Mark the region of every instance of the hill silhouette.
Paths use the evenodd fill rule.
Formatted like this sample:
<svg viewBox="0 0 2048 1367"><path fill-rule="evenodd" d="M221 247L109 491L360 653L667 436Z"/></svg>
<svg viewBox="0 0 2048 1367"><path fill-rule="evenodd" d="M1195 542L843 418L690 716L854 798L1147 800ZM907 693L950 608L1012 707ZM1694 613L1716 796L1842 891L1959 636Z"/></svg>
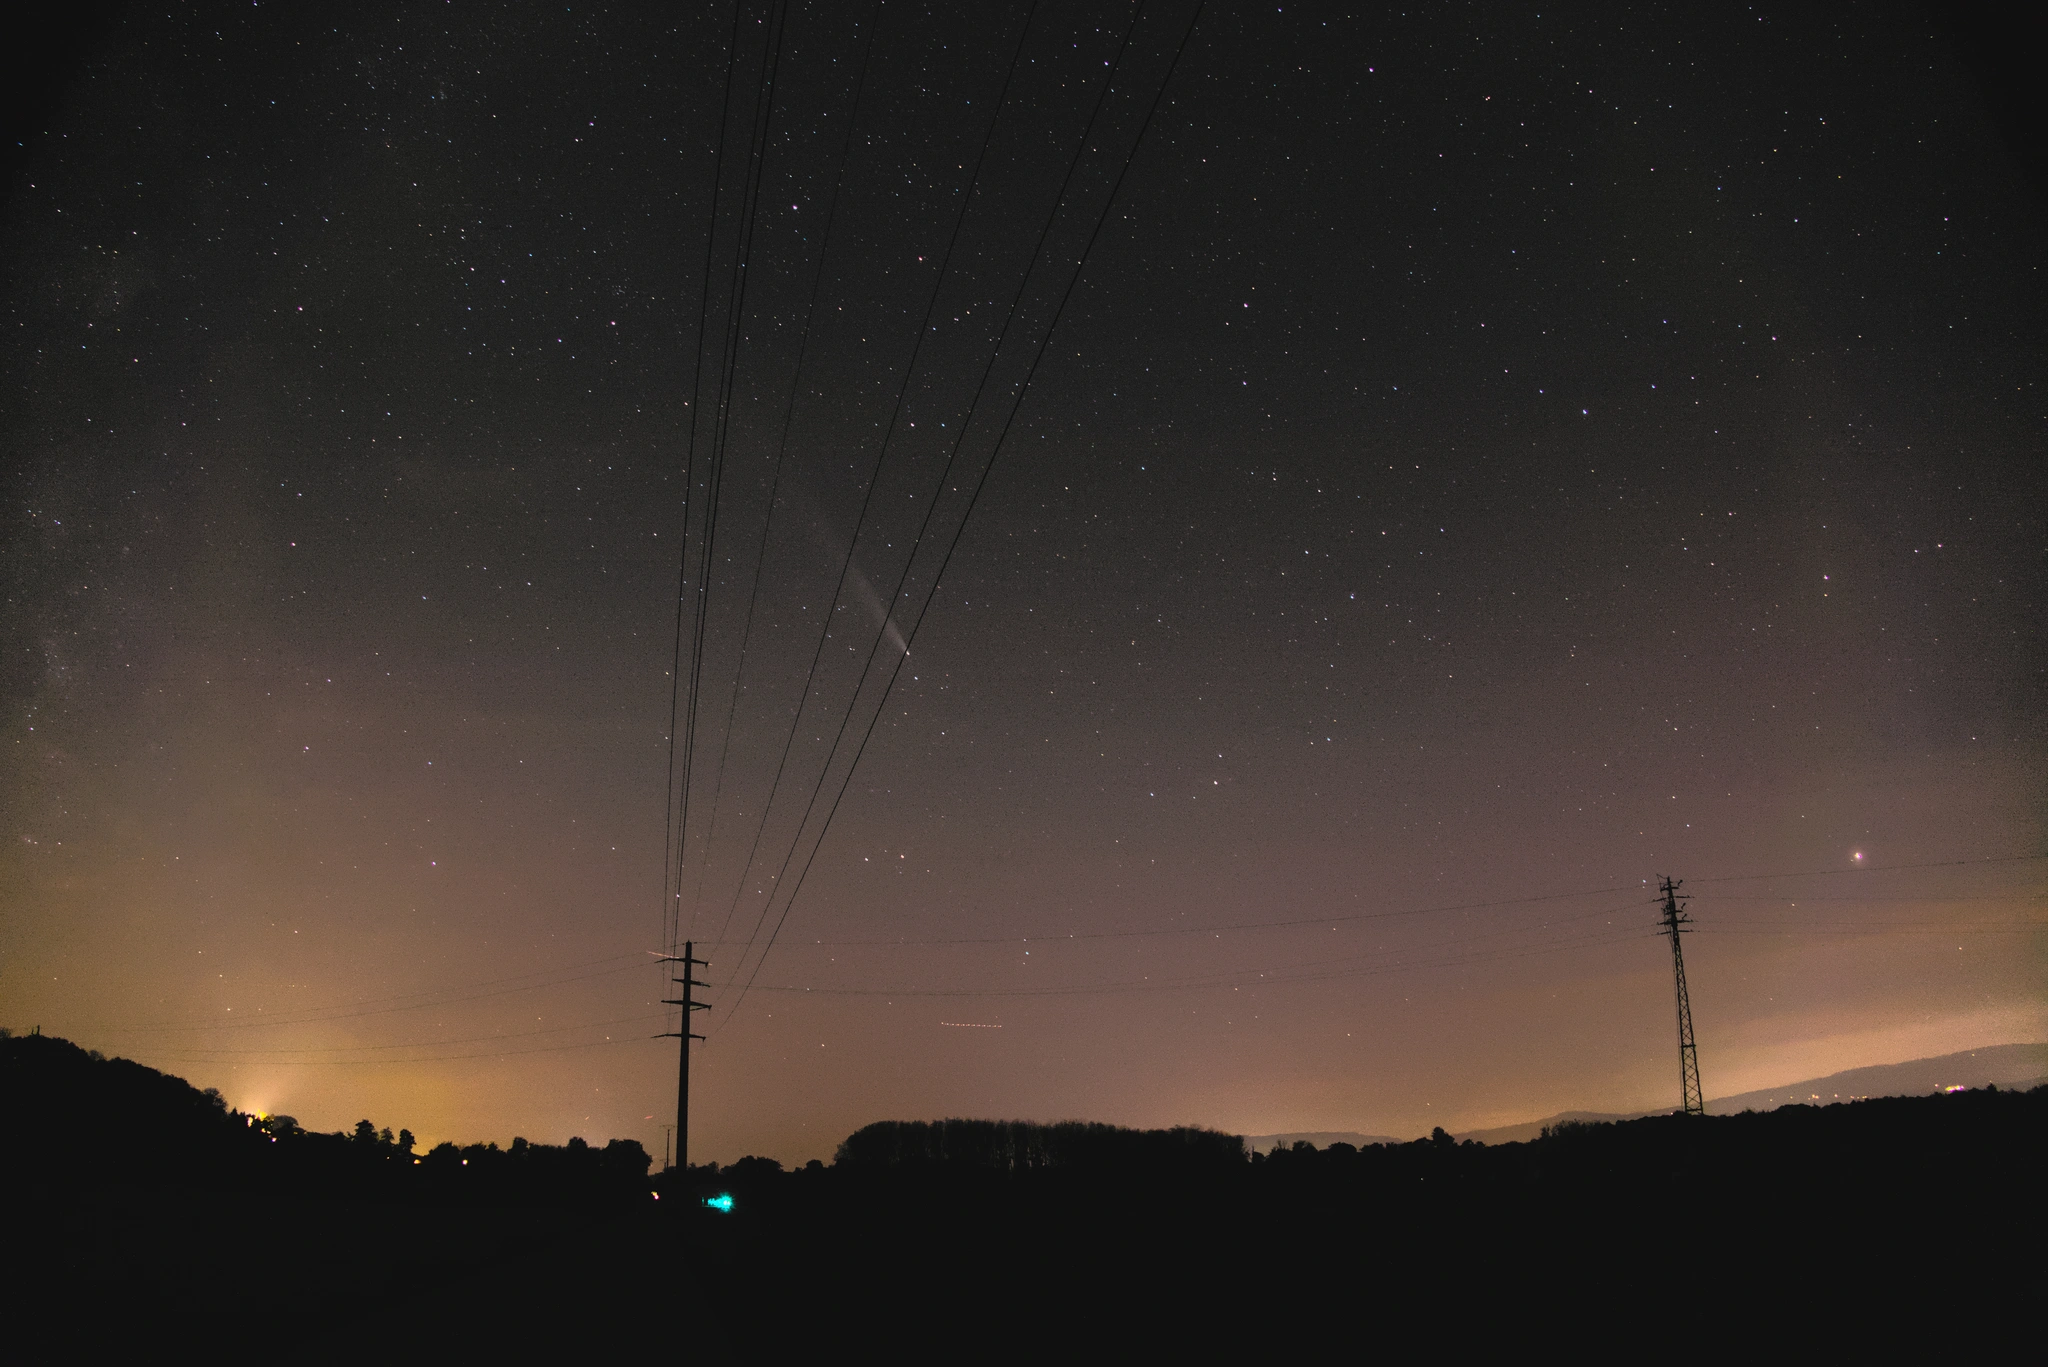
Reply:
<svg viewBox="0 0 2048 1367"><path fill-rule="evenodd" d="M39 1117L43 1124L0 1126L0 1165L18 1191L58 1194L81 1186L245 1190L429 1204L639 1204L647 1202L649 1157L636 1140L613 1140L599 1148L577 1137L558 1147L515 1138L510 1145L443 1143L422 1155L408 1130L381 1129L365 1118L345 1133L304 1131L291 1116L257 1116L232 1110L221 1094L125 1059L111 1058L56 1037L0 1031L0 1095L13 1115ZM51 1125L62 1125L63 1143L49 1143Z"/></svg>
<svg viewBox="0 0 2048 1367"><path fill-rule="evenodd" d="M1818 1104L1887 1096L1914 1096L1960 1088L1971 1089L1993 1085L2024 1090L2048 1081L2048 1043L2015 1043L1892 1064L1856 1068L1817 1078L1709 1100L1709 1113L1730 1114L1743 1110L1765 1110L1788 1104Z"/></svg>
<svg viewBox="0 0 2048 1367"><path fill-rule="evenodd" d="M1866 1325L1909 1323L1916 1307L2014 1304L2041 1259L2011 1241L2047 1213L2048 1182L2034 1156L2048 1132L2048 1093L1984 1090L1735 1115L1563 1124L1529 1142L1488 1146L1438 1132L1410 1143L1286 1147L1224 1163L1132 1167L1110 1148L1063 1163L1017 1163L989 1145L1015 1123L884 1123L850 1137L837 1164L788 1173L760 1159L752 1172L717 1175L734 1198L732 1213L701 1228L709 1301L752 1325L761 1361L789 1360L825 1347L770 1288L806 1287L807 1316L888 1342L911 1359L976 1356L995 1325L1003 1348L1089 1359L1180 1351L1202 1360L1344 1350L1365 1342L1527 1350L1534 1342L1650 1339L1676 1280L1690 1302L1714 1307L1702 1346L1797 1321L1843 1337ZM1121 1337L1080 1328L1123 1324ZM970 1142L939 1149L948 1133Z"/></svg>
<svg viewBox="0 0 2048 1367"><path fill-rule="evenodd" d="M849 1135L835 1162L789 1170L764 1157L648 1177L638 1145L445 1145L423 1155L365 1121L347 1134L318 1135L233 1110L175 1078L41 1036L0 1038L0 1091L15 1122L4 1128L14 1338L28 1355L71 1358L162 1344L170 1326L221 1327L316 1360L514 1358L667 1352L686 1333L694 1362L775 1362L882 1352L897 1360L1287 1357L1376 1344L1519 1351L1541 1342L1622 1342L1659 1332L1674 1280L1713 1316L1700 1345L1776 1334L1798 1315L1836 1340L1863 1324L1898 1333L1923 1311L1946 1331L1961 1310L2023 1306L2043 1268L2033 1231L2048 1213L2048 1091L1976 1090L1739 1114L1556 1125L1532 1141L1488 1146L1437 1132L1409 1143L1294 1145L1249 1154L1238 1135L1000 1121L880 1122Z"/></svg>
<svg viewBox="0 0 2048 1367"><path fill-rule="evenodd" d="M2024 1090L2048 1081L2048 1043L2016 1043L1885 1065L1875 1065L1746 1093L1708 1099L1706 1106L1709 1115L1730 1115L1746 1110L1764 1111L1790 1104L1823 1104L1889 1096L1916 1096L1957 1088L1976 1088L1993 1085ZM1460 1132L1459 1136L1494 1145L1536 1139L1546 1129L1569 1123L1607 1123L1669 1113L1663 1110L1631 1113L1566 1112L1518 1124Z"/></svg>

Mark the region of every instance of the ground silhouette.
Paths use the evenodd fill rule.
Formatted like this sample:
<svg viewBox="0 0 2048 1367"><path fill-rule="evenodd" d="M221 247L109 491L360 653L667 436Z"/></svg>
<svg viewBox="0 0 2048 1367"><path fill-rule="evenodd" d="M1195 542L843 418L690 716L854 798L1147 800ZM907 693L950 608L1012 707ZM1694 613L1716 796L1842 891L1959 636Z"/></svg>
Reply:
<svg viewBox="0 0 2048 1367"><path fill-rule="evenodd" d="M79 1188L150 1189L172 1187L439 1205L576 1204L638 1207L651 1199L646 1179L651 1160L637 1140L614 1140L598 1148L577 1137L558 1147L515 1138L510 1145L443 1143L420 1155L410 1130L379 1128L366 1118L340 1134L307 1131L293 1117L253 1115L232 1110L216 1089L200 1091L181 1079L47 1035L0 1033L0 1092L16 1115L40 1117L42 1125L10 1125L0 1132L0 1160L23 1192L57 1194ZM53 1130L63 1134L62 1143L48 1142Z"/></svg>
<svg viewBox="0 0 2048 1367"><path fill-rule="evenodd" d="M1621 1351L1659 1340L1721 1353L1755 1341L1835 1347L1880 1328L1895 1345L1922 1328L2011 1315L2040 1285L2048 1092L1984 1090L1747 1114L1559 1125L1532 1142L1484 1146L1437 1133L1412 1143L1291 1145L1262 1156L1215 1132L991 1121L885 1122L851 1134L834 1161L788 1170L766 1157L650 1175L638 1144L418 1146L367 1121L332 1136L246 1115L174 1078L43 1036L0 1038L15 1340L65 1356L146 1349L165 1335L218 1330L307 1359L412 1361L671 1352L686 1337L692 1362L774 1362L857 1354L909 1361L1299 1356L1337 1352Z"/></svg>

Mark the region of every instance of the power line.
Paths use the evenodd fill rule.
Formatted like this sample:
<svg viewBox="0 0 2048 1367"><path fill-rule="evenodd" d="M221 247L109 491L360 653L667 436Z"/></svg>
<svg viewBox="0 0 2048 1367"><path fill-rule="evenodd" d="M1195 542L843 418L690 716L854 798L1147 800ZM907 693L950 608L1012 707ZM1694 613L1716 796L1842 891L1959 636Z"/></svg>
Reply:
<svg viewBox="0 0 2048 1367"><path fill-rule="evenodd" d="M724 773L736 717L737 703L746 665L793 420L808 356L811 336L838 209L868 73L880 0L875 0L870 11L840 153L801 331L796 361L780 429L759 545L756 550L754 573L745 612L733 682L716 768L705 840L707 851L714 842Z"/></svg>
<svg viewBox="0 0 2048 1367"><path fill-rule="evenodd" d="M1283 929L1405 918L1449 912L1534 904L1635 890L1628 886L1614 885L1580 891L1396 910L1309 917L1278 921L1244 922L1213 925L1002 937L968 937L915 940L906 939L816 940L807 942L825 947L888 946L940 946L982 944L1055 943Z"/></svg>
<svg viewBox="0 0 2048 1367"><path fill-rule="evenodd" d="M951 231L918 332L879 447L875 469L870 478L836 582L822 619L818 639L777 768L730 908L718 937L722 941L746 884L788 762L831 627L882 471L926 337L932 332L932 319L986 160L986 156L1008 98L1033 20L1037 11L1037 0L1033 0L1020 31L1006 74ZM767 912L766 904L747 943L750 947ZM747 956L744 949L735 963L735 975ZM895 607L892 602L885 610L884 625ZM860 688L857 684L851 708L857 702ZM793 838L801 840L801 824ZM828 771L832 755L828 751L826 763Z"/></svg>
<svg viewBox="0 0 2048 1367"><path fill-rule="evenodd" d="M727 49L726 70L714 156L714 169L700 285L700 305L686 433L685 474L672 657L665 795L662 931L664 948L673 947L674 919L679 914L680 846L676 818L678 805L687 805L687 782L679 798L675 780L676 742L683 661L682 654L684 609L687 600L691 507L695 486L696 436L701 400L704 345L709 325L710 292L727 128L737 57L737 43L742 0L734 0Z"/></svg>
<svg viewBox="0 0 2048 1367"><path fill-rule="evenodd" d="M736 241L727 293L728 301L717 398L714 411L699 573L692 622L691 672L683 723L682 814L679 824L676 935L681 935L682 870L690 847L689 806L695 783L695 762L706 638L710 619L709 587L714 568L715 539L741 334L744 326L747 269L758 212L760 186L787 9L786 2L775 7L758 74L755 111L750 132L748 168L743 183L739 236ZM699 866L699 890L709 856L708 843ZM692 921L698 913L693 899Z"/></svg>
<svg viewBox="0 0 2048 1367"><path fill-rule="evenodd" d="M1020 384L1018 392L969 500L905 641L905 650L897 659L876 710L858 746L795 885L785 899L781 914L740 995L724 1019L730 1020L754 982L786 921L884 709L919 629L955 552L1049 345L1134 160L1196 27L1206 0L1197 4L1181 41L1117 175L1061 299Z"/></svg>
<svg viewBox="0 0 2048 1367"><path fill-rule="evenodd" d="M490 979L308 1008L284 1015L232 1020L183 1018L119 1023L106 1028L120 1033L166 1033L306 1025L464 1003L595 979L630 969L648 961L649 951L636 951ZM1192 926L1017 936L811 940L803 943L828 948L874 948L1063 943L1263 931L1397 919L1454 912L1531 905L1634 890L1625 884L1529 896L1336 915ZM2021 933L2048 923L2030 921L1977 927L1856 923L1852 925L1793 926L1772 922L1716 921L1711 934L1814 934L1853 930L1872 933ZM1791 899L1759 894L1720 894L1716 901L1893 901L1910 904L2011 900L2003 897L1869 897L1813 895ZM1899 866L1909 868L1950 868L2037 860L2043 856L2015 855ZM1780 875L1741 875L1693 880L1711 882ZM1878 872L1874 869L1835 872Z"/></svg>
<svg viewBox="0 0 2048 1367"><path fill-rule="evenodd" d="M1587 889L1523 897L1370 912L1304 917L1278 921L1240 922L1182 927L1159 927L1119 931L1047 932L1039 935L920 938L815 939L803 942L823 947L916 947L1047 943L1240 932L1400 918L1459 911L1498 908L1633 891L1635 886L1610 884ZM1716 894L1715 901L1817 902L1822 901L1916 903L2007 902L2015 899L2010 895L1901 897L1818 894L1789 897L1765 894ZM1706 883L1789 876L1815 876L1819 873L1861 874L1901 869L1925 869L2034 860L2045 856L2021 855L1907 865L1817 871L1813 874L1739 875L1690 880Z"/></svg>
<svg viewBox="0 0 2048 1367"><path fill-rule="evenodd" d="M1052 231L1064 209L1068 190L1093 134L1144 6L1142 0L1133 9L1131 20L1099 89L1097 99L1071 157L1066 171L1024 270L1020 276L1011 303L972 396L931 495L927 498L924 512L906 553L902 569L890 593L884 613L857 676L859 681L830 744L826 747L826 763L796 824L789 848L770 883L769 895L756 922L755 929L735 965L734 978L742 967L761 923L765 920L776 892L782 887L790 867L803 845L803 833L822 793L835 758L857 711L860 698L895 613L897 602L904 596L904 586L908 581L967 435L978 412L990 378L1000 357L1031 279L1042 257ZM887 694L886 688L877 709L886 706ZM966 210L964 206L961 218L956 224L956 234L960 224L964 223ZM988 136L992 139L995 125L992 121ZM908 652L908 637L904 642L904 658ZM924 600L927 607L931 598L929 592ZM983 151L984 156L988 147L985 140ZM895 666L900 669L902 656ZM857 752L853 764L858 765ZM822 828L818 840L824 838ZM739 899L736 891L734 907ZM936 590L936 579L931 589Z"/></svg>
<svg viewBox="0 0 2048 1367"><path fill-rule="evenodd" d="M1608 930L1529 946L1507 947L1433 959L1330 969L1310 973L1290 972L1289 968L1319 968L1312 963L1265 970L1245 970L1233 975L1203 975L1175 978L1144 978L1038 988L847 988L793 985L760 985L756 990L799 995L885 997L1027 997L1085 995L1145 991L1285 985L1508 960L1564 950L1644 938L1645 932L1637 929Z"/></svg>
<svg viewBox="0 0 2048 1367"><path fill-rule="evenodd" d="M741 230L733 257L719 391L714 416L697 610L693 623L692 674L685 731L683 782L688 788L693 782L705 648L710 619L709 587L714 570L716 530L722 497L722 482L730 441L753 247L786 25L787 2L776 5L762 61L741 215ZM692 912L701 893L710 854L710 835L706 831ZM687 808L680 837L687 852L689 838ZM714 794L722 783L722 769L714 780Z"/></svg>
<svg viewBox="0 0 2048 1367"><path fill-rule="evenodd" d="M1521 925L1502 927L1494 930L1465 933L1446 938L1406 944L1394 949L1380 948L1356 954L1320 955L1297 963L1280 965L1271 970L1247 970L1262 973L1304 967L1322 967L1356 962L1438 948L1472 945L1476 941L1551 930L1560 926L1568 926L1599 917L1613 917L1645 905L1656 905L1655 899L1646 899L1575 914L1536 926ZM1040 939L1028 942L1041 946L1064 944L1068 941Z"/></svg>
<svg viewBox="0 0 2048 1367"><path fill-rule="evenodd" d="M1098 995L1145 991L1278 986L1496 962L1641 938L1640 930L1628 929L1547 939L1533 944L1390 962L1360 962L1378 956L1354 956L1333 960L1314 960L1221 974L1135 979L1044 988L847 988L761 985L760 991L824 996L969 997ZM405 1063L437 1061L433 1059L354 1060L279 1058L275 1056L316 1052L360 1052L433 1048L456 1044L520 1038L666 1019L664 1015L653 1014L518 1032L393 1044L247 1050L188 1045L183 1056L207 1055L209 1061L260 1056L279 1063ZM454 1056L462 1058L498 1057L509 1052L548 1052L556 1048L590 1047L580 1044L527 1051L490 1051Z"/></svg>
<svg viewBox="0 0 2048 1367"><path fill-rule="evenodd" d="M1622 928L1423 958L1402 958L1417 951L1465 944L1468 936L1369 954L1313 959L1230 974L1134 980L1033 989L987 988L840 988L828 986L757 985L758 991L823 996L935 997L1104 994L1128 991L1283 985L1495 962L1642 938L1640 930ZM658 1013L522 1031L399 1043L245 1049L187 1045L188 1052L233 1057L257 1057L289 1062L284 1055L412 1050L501 1039L515 1039L663 1020ZM1809 927L1778 930L1716 925L1711 934L1853 935L1898 933L1931 935L2020 933L2048 927L2037 922L2012 927ZM1634 902L1565 918L1560 924L1619 914L1646 903ZM1527 928L1513 927L1483 935L1515 934Z"/></svg>
<svg viewBox="0 0 2048 1367"><path fill-rule="evenodd" d="M713 415L697 584L693 602L690 677L685 704L678 822L674 835L676 854L675 910L663 964L676 963L675 941L682 928L681 892L690 846L689 802L695 785L695 763L710 611L710 587L716 567L716 542L725 465L733 423L739 363L746 322L749 273L775 105L775 94L787 24L787 0L771 8L771 22L762 51L741 201L739 231L733 250L716 407ZM693 1004L689 989L695 960L686 939L682 956L684 995L680 1000L663 998L662 1005L681 1007L679 1030L656 1036L677 1038L679 1054L675 1143L679 1157L687 1153L690 1048ZM710 855L710 839L707 831L697 879L698 895L692 899L694 916ZM702 384L702 335L693 383ZM722 783L723 749L713 785L714 794ZM693 412L693 455L696 424L702 421L701 410ZM736 698L739 681L736 673L732 689Z"/></svg>
<svg viewBox="0 0 2048 1367"><path fill-rule="evenodd" d="M521 1038L667 1019L659 1014L584 1022L524 1031L494 1033L477 1036L393 1043L332 1046L277 1046L255 1049L202 1045L185 1046L191 1051L225 1055L273 1057L286 1054L377 1051L426 1048L507 1038ZM1214 978L1223 984L1297 981L1293 975L1302 969L1341 970L1341 966L1365 963L1424 950L1456 946L1476 937L1464 937L1363 954L1312 958ZM1601 942L1612 932L1600 931L1588 936L1542 939L1533 944L1464 952L1443 960L1424 960L1413 966L1435 966L1519 956L1523 951ZM1643 903L1631 902L1621 906L1603 908L1564 919L1559 925L1624 912ZM836 988L796 988L761 989L832 993ZM1516 934L1529 928L1514 927L1483 934ZM916 995L917 989L905 989L896 995ZM1637 932L1628 931L1620 938L1633 938ZM1199 978L1186 981L1197 984L1211 979ZM312 1021L284 1023L318 1024L322 1021ZM1086 987L1072 990L1096 990Z"/></svg>
<svg viewBox="0 0 2048 1367"><path fill-rule="evenodd" d="M1636 929L1606 930L1417 959L1403 958L1420 950L1456 947L1474 939L1523 933L1536 927L1514 927L1358 955L1315 958L1231 974L1135 980L1034 989L987 988L931 989L910 987L862 989L795 985L757 985L760 991L826 996L924 997L1044 995L1078 995L1227 986L1273 986L1485 963L1639 938ZM334 1046L278 1046L256 1049L203 1045L183 1045L186 1054L295 1061L284 1056L318 1053L380 1052L434 1048L499 1039L518 1039L665 1019L655 1014L576 1023L533 1030L396 1043ZM1715 923L1711 935L1809 936L2015 934L2048 928L2048 922L1988 926L1846 925L1776 927ZM1582 894L1552 894L1545 898L1508 899L1443 908L1419 908L1394 915L1524 904ZM1567 916L1547 925L1567 925L1601 916L1614 916L1646 903L1635 901ZM290 1020L232 1022L221 1025L315 1025L347 1016L329 1016ZM1028 943L1058 944L1065 938L1037 937ZM554 986L553 982L538 982L507 990ZM488 993L454 999L463 1002L497 994ZM857 942L889 948L892 942ZM497 1057L496 1052L459 1057ZM415 1005L446 1005L452 1002L435 1001Z"/></svg>

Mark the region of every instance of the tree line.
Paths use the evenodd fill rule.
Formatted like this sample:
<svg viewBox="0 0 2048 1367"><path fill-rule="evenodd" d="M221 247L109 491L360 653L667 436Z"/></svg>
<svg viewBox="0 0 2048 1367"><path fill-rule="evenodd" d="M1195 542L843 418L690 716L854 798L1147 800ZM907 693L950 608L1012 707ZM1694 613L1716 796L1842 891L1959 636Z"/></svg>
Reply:
<svg viewBox="0 0 2048 1367"><path fill-rule="evenodd" d="M886 1121L873 1123L851 1134L837 1148L834 1164L855 1167L961 1166L1004 1172L1113 1168L1202 1169L1243 1163L1247 1154L1243 1138L1204 1128L1137 1129L1079 1121L1050 1123L961 1119L931 1121Z"/></svg>
<svg viewBox="0 0 2048 1367"><path fill-rule="evenodd" d="M738 1192L741 1213L845 1198L891 1210L922 1201L1037 1199L1066 1190L1085 1200L1141 1186L1163 1197L1200 1187L1222 1201L1322 1203L1368 1200L1380 1213L1533 1203L1543 1210L1583 1208L1682 1179L1696 1195L1896 1189L1903 1173L1942 1172L1946 1192L1984 1188L2041 1195L2043 1170L2035 1157L2048 1133L2048 1088L1889 1098L1708 1117L1671 1116L1555 1126L1533 1141L1492 1146L1454 1139L1442 1129L1410 1143L1295 1145L1265 1154L1247 1152L1242 1137L1196 1127L1144 1130L1092 1123L956 1119L876 1122L846 1137L829 1166L814 1160L793 1173L763 1156L650 1177L651 1158L636 1140L438 1144L422 1154L412 1133L359 1121L349 1132L309 1132L290 1117L240 1114L216 1091L57 1038L0 1032L0 1088L18 1122L0 1129L0 1163L17 1187L52 1189L89 1182L258 1188L444 1204L554 1203L649 1206L659 1197L690 1209L719 1188Z"/></svg>

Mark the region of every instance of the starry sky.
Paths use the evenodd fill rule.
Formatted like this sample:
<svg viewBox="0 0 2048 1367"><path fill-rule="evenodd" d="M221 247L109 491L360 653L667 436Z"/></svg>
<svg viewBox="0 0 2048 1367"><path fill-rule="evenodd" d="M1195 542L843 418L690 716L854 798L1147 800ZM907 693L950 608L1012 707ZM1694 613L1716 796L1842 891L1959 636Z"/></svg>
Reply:
<svg viewBox="0 0 2048 1367"><path fill-rule="evenodd" d="M710 961L694 1059L692 1157L819 1158L868 1121L965 1115L1401 1135L1677 1104L1670 948L1655 936L1660 875L1691 894L1687 965L1707 1096L2048 1033L2048 735L2044 735L2044 185L1984 56L1999 40L1911 6L1445 6L771 4L737 7L223 4L87 8L22 86L4 215L5 517L0 1013L329 1130L365 1116L431 1140L634 1136L661 1154L677 1067L660 954L680 932Z"/></svg>

